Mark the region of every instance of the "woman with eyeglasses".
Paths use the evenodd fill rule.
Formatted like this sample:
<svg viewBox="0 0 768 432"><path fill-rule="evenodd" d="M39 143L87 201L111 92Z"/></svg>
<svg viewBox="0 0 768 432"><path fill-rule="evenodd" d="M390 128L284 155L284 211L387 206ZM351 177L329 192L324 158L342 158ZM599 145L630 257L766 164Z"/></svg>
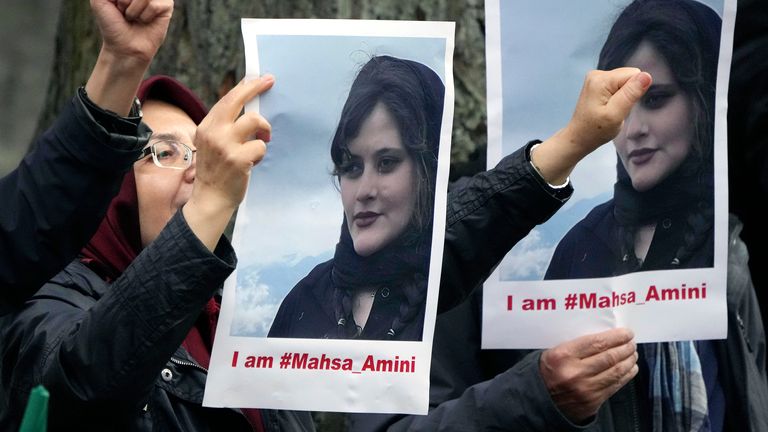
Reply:
<svg viewBox="0 0 768 432"><path fill-rule="evenodd" d="M51 393L48 423L50 430L205 430L250 431L311 429L311 418L288 412L203 408L201 403L219 307L215 294L236 263L234 252L222 233L245 192L250 170L264 156L271 126L257 114L239 115L244 102L272 86L271 76L238 85L208 112L192 92L172 78L159 76L145 81L139 91L145 121L155 132L109 207L106 218L79 258L48 283L19 312L7 317L0 330L3 336L0 395L0 430L17 430L31 387L42 383Z"/></svg>

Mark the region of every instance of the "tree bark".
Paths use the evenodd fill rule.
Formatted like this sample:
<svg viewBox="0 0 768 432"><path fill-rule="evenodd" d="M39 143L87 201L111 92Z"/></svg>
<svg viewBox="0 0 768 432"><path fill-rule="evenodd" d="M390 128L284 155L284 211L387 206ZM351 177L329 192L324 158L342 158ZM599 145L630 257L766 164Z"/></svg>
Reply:
<svg viewBox="0 0 768 432"><path fill-rule="evenodd" d="M456 100L453 132L452 177L482 169L485 157L486 137L484 35L484 13L482 0L420 0L406 1L342 0L185 0L176 2L174 15L166 41L150 69L151 74L161 73L176 77L193 89L209 106L233 86L243 74L244 61L239 21L241 17L286 18L340 18L457 21L454 66ZM52 73L43 110L38 121L37 134L50 125L63 105L86 80L97 55L100 43L97 29L91 17L89 3L81 0L65 0L61 8Z"/></svg>

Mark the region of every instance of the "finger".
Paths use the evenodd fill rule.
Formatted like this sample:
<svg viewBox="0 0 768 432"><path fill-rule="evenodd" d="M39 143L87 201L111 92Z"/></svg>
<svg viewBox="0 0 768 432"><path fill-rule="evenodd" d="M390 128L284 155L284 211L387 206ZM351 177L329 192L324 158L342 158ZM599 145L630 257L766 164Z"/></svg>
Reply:
<svg viewBox="0 0 768 432"><path fill-rule="evenodd" d="M117 0L115 4L120 12L124 15L126 11L126 9L130 6L132 1L130 0Z"/></svg>
<svg viewBox="0 0 768 432"><path fill-rule="evenodd" d="M636 355L636 344L632 341L612 348L581 360L587 374L592 375L597 375L612 368L623 361Z"/></svg>
<svg viewBox="0 0 768 432"><path fill-rule="evenodd" d="M621 118L625 118L629 113L632 108L642 97L651 85L652 81L651 75L646 72L638 72L633 75L621 85L615 93L610 98L607 105L610 110L615 110Z"/></svg>
<svg viewBox="0 0 768 432"><path fill-rule="evenodd" d="M605 351L611 348L628 343L634 336L630 329L618 328L599 333L583 336L568 342L568 348L578 358L583 359Z"/></svg>
<svg viewBox="0 0 768 432"><path fill-rule="evenodd" d="M161 1L155 0L154 1L150 0L147 6L141 14L138 19L139 22L147 24L154 22L157 17L166 15L167 13L169 16L173 9L173 0L165 0Z"/></svg>
<svg viewBox="0 0 768 432"><path fill-rule="evenodd" d="M247 112L238 118L233 125L233 132L239 140L244 141L254 139L259 139L268 142L271 140L271 124L259 114L255 112Z"/></svg>
<svg viewBox="0 0 768 432"><path fill-rule="evenodd" d="M130 5L125 11L125 16L128 21L138 21L142 13L143 13L149 2L149 0L133 0Z"/></svg>
<svg viewBox="0 0 768 432"><path fill-rule="evenodd" d="M228 121L234 121L242 110L245 103L271 88L275 81L273 75L266 75L259 78L248 80L243 80L239 83L214 105L210 111L209 115L216 119L220 119Z"/></svg>
<svg viewBox="0 0 768 432"><path fill-rule="evenodd" d="M605 391L604 396L606 400L638 374L639 368L637 364L638 357L636 353L611 368L596 376L594 381L600 391Z"/></svg>
<svg viewBox="0 0 768 432"><path fill-rule="evenodd" d="M262 140L251 140L246 142L236 150L237 157L244 161L247 160L254 166L261 162L266 154L267 150L267 144Z"/></svg>

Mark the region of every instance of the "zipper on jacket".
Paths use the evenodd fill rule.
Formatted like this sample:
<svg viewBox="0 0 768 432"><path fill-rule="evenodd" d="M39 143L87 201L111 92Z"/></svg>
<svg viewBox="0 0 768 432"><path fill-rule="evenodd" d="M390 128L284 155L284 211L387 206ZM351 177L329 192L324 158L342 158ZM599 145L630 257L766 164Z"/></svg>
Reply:
<svg viewBox="0 0 768 432"><path fill-rule="evenodd" d="M209 370L195 363L175 358L176 357L171 357L169 362L176 364L176 365L192 367L199 370L203 371L207 374ZM249 420L245 415L240 409L233 408L229 408L230 411L234 412L247 424L249 428L253 428Z"/></svg>
<svg viewBox="0 0 768 432"><path fill-rule="evenodd" d="M204 372L207 374L208 370L205 368L197 364L183 360L178 359L173 357L171 357L169 362L182 366L187 366L195 368Z"/></svg>

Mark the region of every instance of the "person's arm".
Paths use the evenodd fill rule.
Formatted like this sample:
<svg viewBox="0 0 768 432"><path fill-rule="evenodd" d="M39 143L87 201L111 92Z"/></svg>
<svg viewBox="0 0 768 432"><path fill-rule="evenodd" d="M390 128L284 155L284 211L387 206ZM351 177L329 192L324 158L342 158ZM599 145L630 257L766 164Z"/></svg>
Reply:
<svg viewBox="0 0 768 432"><path fill-rule="evenodd" d="M16 393L24 395L33 384L42 383L57 397L51 400L49 422L63 427L75 425L79 415L92 417L99 412L99 421L110 424L136 413L144 404L162 368L186 336L204 305L234 268L236 259L230 245L222 235L228 219L232 211L243 198L252 167L264 156L266 145L262 139L269 139L270 126L261 116L254 114L238 116L245 102L271 87L275 79L269 77L241 83L216 104L198 128L196 136L196 178L190 201L175 215L158 236L109 287L91 307L77 307L70 302L43 295L33 301L14 321L14 333L9 339L22 339L17 357L25 365L34 365L32 369L18 368L10 380ZM78 275L68 278L74 284L83 283L83 277ZM31 322L47 330L37 331L26 324Z"/></svg>
<svg viewBox="0 0 768 432"><path fill-rule="evenodd" d="M3 204L0 210L0 303L19 303L34 292L46 281L73 259L97 228L112 197L117 193L124 174L131 166L149 137L150 130L137 119L123 119L119 115L128 115L137 88L150 61L163 40L173 6L172 0L119 1L142 12L137 22L121 12L116 4L108 0L92 0L91 5L104 39L101 55L85 88L87 93L78 94L65 108L52 127L36 140L33 151L27 155L16 170L0 180L0 199Z"/></svg>
<svg viewBox="0 0 768 432"><path fill-rule="evenodd" d="M23 412L26 396L33 385L42 384L54 395L49 406L49 426L62 430L76 428L79 418L88 417L89 425L102 425L106 431L136 416L144 405L165 364L184 339L205 304L233 270L236 262L235 254L224 237L215 253L211 253L191 231L179 211L160 234L110 286L101 286L97 276L78 262L73 263L29 301L4 332L4 340L17 342L4 347L3 358L15 358L16 368L3 368L3 398L8 401L7 418L18 420Z"/></svg>
<svg viewBox="0 0 768 432"><path fill-rule="evenodd" d="M425 416L351 415L353 432L388 431L454 431L477 430L520 431L575 431L588 428L594 421L588 416L572 415L573 401L582 401L577 406L584 407L591 406L604 394L598 392L594 377L613 372L631 366L634 347L627 330L613 330L563 343L548 351L514 350L481 350L482 291L475 291L469 299L458 307L437 317L430 380L430 412ZM551 357L551 351L562 360L562 353L578 353L593 364L602 363L600 374L581 374L576 364L564 364L558 371L570 374L565 391L571 398L566 402L557 392L551 393L542 368L542 357ZM594 356L582 355L596 344L602 344L608 351ZM617 388L625 382L617 379L609 384ZM610 351L611 346L628 354L615 356L616 350ZM619 366L614 359L629 359Z"/></svg>
<svg viewBox="0 0 768 432"><path fill-rule="evenodd" d="M485 280L508 251L537 225L544 222L569 198L572 191L568 176L577 163L597 148L613 138L636 101L640 99L651 83L650 75L635 68L621 68L611 71L593 71L588 74L572 118L567 126L540 144L531 152L532 143L502 160L494 169L476 175L463 186L451 192L448 197L445 243L438 311L445 311L464 300L472 290Z"/></svg>
<svg viewBox="0 0 768 432"><path fill-rule="evenodd" d="M545 221L571 195L567 178L578 161L615 136L630 109L650 85L650 75L632 67L608 72L595 71L588 75L572 119L567 127L539 145L531 156L532 143L502 160L496 168L478 175L449 195L439 310L444 312L462 301L483 282L506 253L537 224ZM602 403L637 373L635 346L630 332L622 329L613 330L572 340L540 353L532 354L492 379L481 382L457 379L463 368L473 368L472 360L432 373L431 387L450 386L452 395L459 389L459 395L449 399L431 398L432 408L427 416L407 416L397 419L391 416L354 416L356 421L371 427L367 430L415 431L434 430L577 430L595 414ZM459 326L477 329L478 335L469 347L455 345L443 350L443 355L455 356L457 352L479 348L479 322L481 314L477 314ZM440 351L435 346L433 365L441 365ZM451 335L441 335L437 327L435 338L451 339Z"/></svg>

